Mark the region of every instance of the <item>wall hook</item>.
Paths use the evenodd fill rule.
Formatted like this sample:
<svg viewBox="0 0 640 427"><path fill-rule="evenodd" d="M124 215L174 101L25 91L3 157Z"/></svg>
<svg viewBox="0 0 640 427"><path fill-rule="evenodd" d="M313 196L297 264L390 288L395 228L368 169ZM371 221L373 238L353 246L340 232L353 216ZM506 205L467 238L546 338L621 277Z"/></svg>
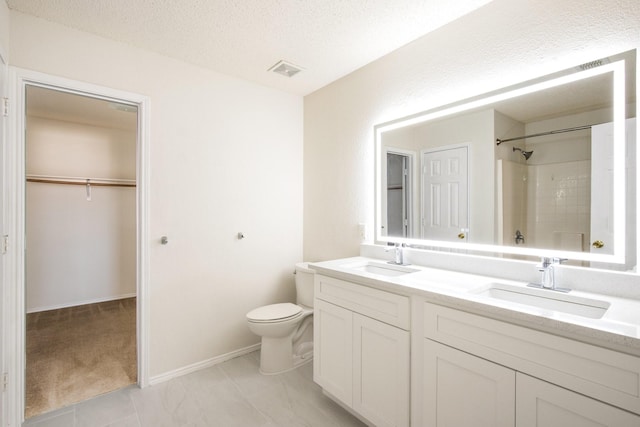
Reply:
<svg viewBox="0 0 640 427"><path fill-rule="evenodd" d="M87 201L91 201L91 188L90 179L87 179L86 182L86 199Z"/></svg>
<svg viewBox="0 0 640 427"><path fill-rule="evenodd" d="M244 239L245 237L244 233L242 232L238 232L237 236L238 240Z"/></svg>

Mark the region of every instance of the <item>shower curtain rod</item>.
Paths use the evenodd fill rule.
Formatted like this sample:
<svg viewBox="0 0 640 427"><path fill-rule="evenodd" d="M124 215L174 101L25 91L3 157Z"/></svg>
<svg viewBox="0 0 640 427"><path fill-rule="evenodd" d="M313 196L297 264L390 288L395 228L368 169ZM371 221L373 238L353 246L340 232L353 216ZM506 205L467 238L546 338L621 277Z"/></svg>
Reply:
<svg viewBox="0 0 640 427"><path fill-rule="evenodd" d="M136 187L135 180L119 179L94 179L71 177L44 176L38 175L27 175L26 180L28 182L44 183L53 184L92 186L123 187Z"/></svg>
<svg viewBox="0 0 640 427"><path fill-rule="evenodd" d="M495 145L499 145L504 142L508 142L522 139L542 136L575 131L589 129L596 124L587 125L569 128L549 131L540 133L511 138L506 139L502 139L496 138L497 144Z"/></svg>

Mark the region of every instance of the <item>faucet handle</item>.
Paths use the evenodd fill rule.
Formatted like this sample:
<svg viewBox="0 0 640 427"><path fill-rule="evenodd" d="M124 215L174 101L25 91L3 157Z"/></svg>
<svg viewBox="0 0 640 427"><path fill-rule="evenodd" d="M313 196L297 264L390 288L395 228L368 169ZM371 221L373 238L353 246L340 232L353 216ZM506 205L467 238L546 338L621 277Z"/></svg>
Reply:
<svg viewBox="0 0 640 427"><path fill-rule="evenodd" d="M553 259L550 257L541 257L541 259L540 263L536 266L540 269L545 269L549 267L553 262Z"/></svg>
<svg viewBox="0 0 640 427"><path fill-rule="evenodd" d="M561 258L555 257L552 259L552 263L555 264L561 264L569 260L567 259L569 258Z"/></svg>

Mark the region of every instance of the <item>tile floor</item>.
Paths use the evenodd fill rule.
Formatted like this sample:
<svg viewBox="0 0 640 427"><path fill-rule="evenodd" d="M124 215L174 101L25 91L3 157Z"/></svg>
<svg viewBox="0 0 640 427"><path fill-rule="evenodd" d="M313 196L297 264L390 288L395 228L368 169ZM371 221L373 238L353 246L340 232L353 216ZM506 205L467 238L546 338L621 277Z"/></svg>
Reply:
<svg viewBox="0 0 640 427"><path fill-rule="evenodd" d="M259 352L254 352L202 370L144 389L133 386L27 420L22 426L37 427L213 427L292 427L365 426L361 422L324 395L312 379L312 362L293 371L275 376L263 376L258 373Z"/></svg>

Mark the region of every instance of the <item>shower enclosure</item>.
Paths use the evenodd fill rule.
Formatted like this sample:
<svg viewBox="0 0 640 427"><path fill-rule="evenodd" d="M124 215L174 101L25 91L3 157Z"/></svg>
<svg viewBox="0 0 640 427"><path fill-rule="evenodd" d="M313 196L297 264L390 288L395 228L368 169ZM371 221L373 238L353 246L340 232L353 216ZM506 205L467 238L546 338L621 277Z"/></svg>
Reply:
<svg viewBox="0 0 640 427"><path fill-rule="evenodd" d="M599 215L610 218L612 210L612 200L599 200L596 207L591 197L593 185L605 185L610 179L611 144L602 128L606 128L608 124L570 129L571 133L555 132L544 139L526 140L526 144L512 147L513 158L497 160L498 189L502 194L500 210L502 245L528 245L570 251L590 251L592 232L598 241L607 240L607 220L594 222L591 212L607 211Z"/></svg>

